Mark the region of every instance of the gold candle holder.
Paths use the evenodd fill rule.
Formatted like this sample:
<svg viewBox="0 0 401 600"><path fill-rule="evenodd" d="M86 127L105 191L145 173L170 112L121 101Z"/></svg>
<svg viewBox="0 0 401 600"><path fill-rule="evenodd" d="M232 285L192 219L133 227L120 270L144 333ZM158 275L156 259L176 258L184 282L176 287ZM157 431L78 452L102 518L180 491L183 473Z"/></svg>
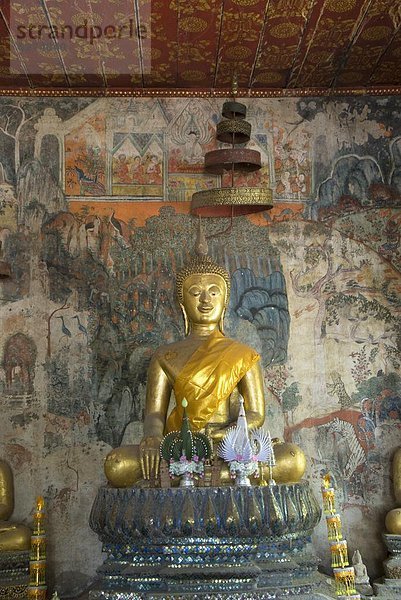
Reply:
<svg viewBox="0 0 401 600"><path fill-rule="evenodd" d="M33 533L31 537L30 563L29 576L29 583L27 596L29 600L46 600L47 595L46 576L46 545L45 528L44 524L45 520L44 501L43 497L39 496L36 500L36 505L33 518Z"/></svg>
<svg viewBox="0 0 401 600"><path fill-rule="evenodd" d="M31 600L46 600L47 596L47 589L45 585L41 588L37 587L33 588L28 588L28 599Z"/></svg>
<svg viewBox="0 0 401 600"><path fill-rule="evenodd" d="M340 567L345 567L349 565L348 553L347 542L346 540L341 540L330 543L330 547L332 560L331 561L331 565L333 568Z"/></svg>
<svg viewBox="0 0 401 600"><path fill-rule="evenodd" d="M322 480L323 488L326 489L332 488L331 482L331 478L330 474L327 473L327 474L323 476Z"/></svg>
<svg viewBox="0 0 401 600"><path fill-rule="evenodd" d="M40 587L45 585L46 573L46 565L45 561L30 561L30 581L29 586Z"/></svg>
<svg viewBox="0 0 401 600"><path fill-rule="evenodd" d="M336 513L335 506L335 493L334 488L330 487L331 488L322 488L323 508L325 514L334 514Z"/></svg>
<svg viewBox="0 0 401 600"><path fill-rule="evenodd" d="M326 517L326 521L329 541L337 541L342 540L342 528L341 519L339 514L335 514Z"/></svg>
<svg viewBox="0 0 401 600"><path fill-rule="evenodd" d="M333 569L335 579L337 596L344 596L348 599L350 595L358 594L355 588L355 573L353 567L347 567L343 568L337 568Z"/></svg>
<svg viewBox="0 0 401 600"><path fill-rule="evenodd" d="M46 559L46 539L44 535L39 536L31 535L31 543L30 560L36 561L40 561Z"/></svg>
<svg viewBox="0 0 401 600"><path fill-rule="evenodd" d="M44 510L44 501L43 497L39 496L36 501L36 508L34 513L33 522L34 522L33 529L33 535L43 535L45 531L44 530L44 519L45 515Z"/></svg>
<svg viewBox="0 0 401 600"><path fill-rule="evenodd" d="M336 593L338 600L360 600L360 596L355 589L355 572L353 567L349 565L347 541L342 536L342 527L340 515L335 512L335 491L332 485L330 475L326 474L323 478L322 485L323 510L327 514L326 521L331 554L331 565L333 569L336 587Z"/></svg>

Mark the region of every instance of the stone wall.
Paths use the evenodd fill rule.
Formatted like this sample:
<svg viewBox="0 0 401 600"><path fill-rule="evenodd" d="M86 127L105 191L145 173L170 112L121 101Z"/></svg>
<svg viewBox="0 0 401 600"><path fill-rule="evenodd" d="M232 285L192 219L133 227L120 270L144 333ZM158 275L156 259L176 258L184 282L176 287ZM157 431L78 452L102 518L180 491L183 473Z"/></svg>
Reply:
<svg viewBox="0 0 401 600"><path fill-rule="evenodd" d="M195 237L196 222L188 213L192 192L220 184L218 177L203 173L203 153L217 147L214 135L223 102L216 99L0 99L0 231L3 258L12 264L12 279L1 281L0 399L2 414L0 453L13 466L16 486L16 519L29 521L36 494L43 494L48 505L49 573L61 596L67 597L89 583L102 559L100 544L87 525L97 487L104 482L102 463L111 447L140 440L147 366L155 348L184 334L174 294L174 274L188 257ZM352 98L246 99L252 130L251 146L261 152L263 167L257 174L237 175L236 185L268 185L274 190L275 207L270 211L236 219L229 234L218 235L229 223L204 219L212 255L231 270L232 296L226 322L227 333L256 347L263 357L268 425L272 434L297 442L308 457L307 476L320 500L320 476L328 470L335 480L345 533L351 552L358 547L372 577L380 575L385 551L380 539L386 511L393 507L389 469L392 453L400 443L401 411L400 330L401 101L394 97L358 97ZM315 545L324 565L329 569L329 550L324 519L315 532Z"/></svg>

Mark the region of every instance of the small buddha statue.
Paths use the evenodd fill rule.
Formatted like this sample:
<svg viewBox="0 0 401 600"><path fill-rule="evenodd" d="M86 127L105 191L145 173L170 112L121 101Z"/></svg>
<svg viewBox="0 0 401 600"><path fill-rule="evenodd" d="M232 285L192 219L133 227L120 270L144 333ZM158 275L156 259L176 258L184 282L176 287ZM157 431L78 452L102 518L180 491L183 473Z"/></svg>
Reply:
<svg viewBox="0 0 401 600"><path fill-rule="evenodd" d="M265 417L265 404L262 372L259 354L251 347L224 336L223 321L229 298L230 278L227 271L204 254L197 256L177 274L176 291L184 319L186 337L179 341L162 346L156 351L149 366L145 405L144 434L139 445L123 446L111 451L105 461L105 474L110 484L115 487L129 487L142 478L146 480L156 478L159 470L160 444L165 434L180 429L183 413L182 402L184 398L187 402L186 410L192 430L204 432L216 443L223 438L229 427L234 426L238 417L240 393L243 398L249 428L257 428L263 425ZM283 460L291 462L292 456L299 462L299 455L282 452ZM169 411L171 393L175 395L175 406ZM300 477L292 476L290 480L299 482ZM275 468L278 472L283 469L278 463ZM281 480L274 475L277 482Z"/></svg>
<svg viewBox="0 0 401 600"><path fill-rule="evenodd" d="M13 477L11 469L7 462L0 458L0 552L10 552L30 549L31 536L31 532L29 528L21 524L15 523L9 521L14 509L14 494Z"/></svg>
<svg viewBox="0 0 401 600"><path fill-rule="evenodd" d="M355 575L355 583L358 585L365 584L369 584L369 578L366 567L362 560L361 554L358 549L353 553L352 560L352 566L354 567Z"/></svg>
<svg viewBox="0 0 401 600"><path fill-rule="evenodd" d="M374 592L371 586L366 566L364 564L359 550L356 550L352 556L352 565L354 569L355 577L355 587L357 591L360 595L364 597L368 597L373 596Z"/></svg>

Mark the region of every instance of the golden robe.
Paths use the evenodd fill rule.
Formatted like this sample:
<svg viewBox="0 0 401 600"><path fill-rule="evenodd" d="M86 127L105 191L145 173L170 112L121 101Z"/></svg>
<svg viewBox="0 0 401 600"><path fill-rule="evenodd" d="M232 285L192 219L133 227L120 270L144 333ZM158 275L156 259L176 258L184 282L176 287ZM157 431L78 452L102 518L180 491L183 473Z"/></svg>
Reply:
<svg viewBox="0 0 401 600"><path fill-rule="evenodd" d="M227 399L245 374L260 357L255 350L234 340L227 338L218 331L215 331L203 342L191 356L177 377L174 386L176 406L168 417L166 425L166 433L180 429L183 415L182 399L186 399L188 403L186 410L193 431L201 430L208 424L221 403Z"/></svg>

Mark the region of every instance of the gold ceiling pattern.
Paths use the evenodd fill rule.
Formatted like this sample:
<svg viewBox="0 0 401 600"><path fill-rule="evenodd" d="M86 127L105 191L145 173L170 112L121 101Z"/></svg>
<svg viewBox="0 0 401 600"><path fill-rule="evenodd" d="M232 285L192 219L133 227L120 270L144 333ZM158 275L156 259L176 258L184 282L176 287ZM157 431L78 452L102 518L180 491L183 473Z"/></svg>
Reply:
<svg viewBox="0 0 401 600"><path fill-rule="evenodd" d="M129 89L137 93L165 92L171 94L178 92L218 94L228 90L235 75L240 90L256 95L272 95L300 90L337 90L345 88L349 91L397 90L401 83L401 3L396 0L69 0L0 0L0 86L3 90L67 90L73 92L91 89L106 93Z"/></svg>

